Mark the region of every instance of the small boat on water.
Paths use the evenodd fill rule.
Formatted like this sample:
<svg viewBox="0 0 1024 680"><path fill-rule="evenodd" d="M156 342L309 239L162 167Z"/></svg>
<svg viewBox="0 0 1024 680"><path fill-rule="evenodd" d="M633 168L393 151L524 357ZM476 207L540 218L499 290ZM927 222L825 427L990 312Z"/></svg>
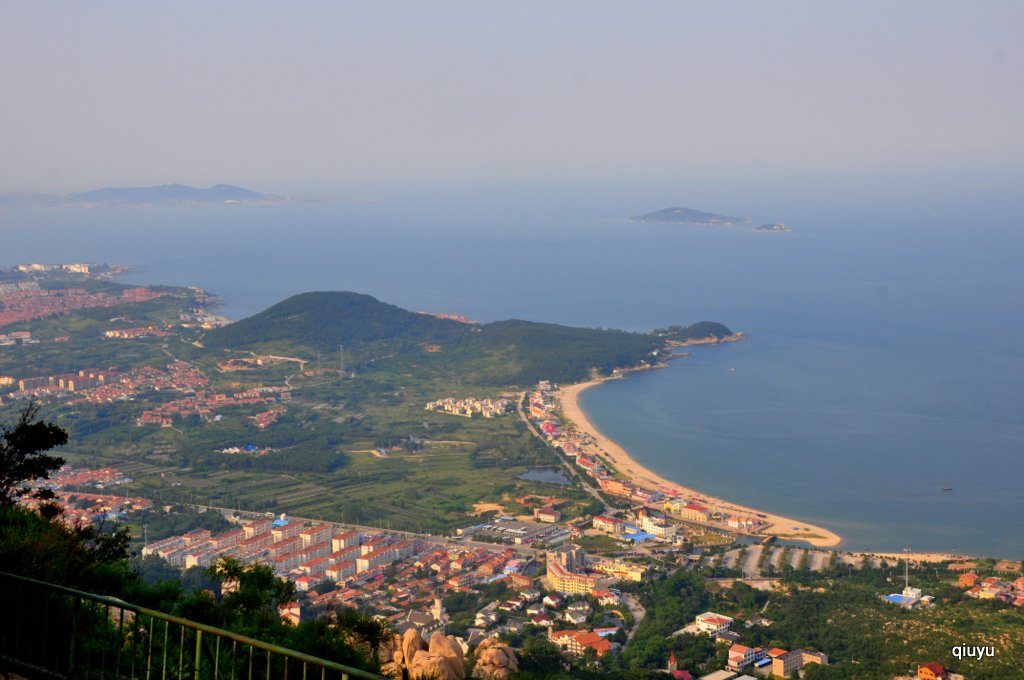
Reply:
<svg viewBox="0 0 1024 680"><path fill-rule="evenodd" d="M941 491L952 491L953 487L950 485L942 485L940 488Z"/></svg>

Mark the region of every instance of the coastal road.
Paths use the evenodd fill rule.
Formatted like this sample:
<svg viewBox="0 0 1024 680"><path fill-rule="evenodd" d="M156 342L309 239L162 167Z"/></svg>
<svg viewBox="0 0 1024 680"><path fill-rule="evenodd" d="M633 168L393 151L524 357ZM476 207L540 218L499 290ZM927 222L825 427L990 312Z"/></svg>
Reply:
<svg viewBox="0 0 1024 680"><path fill-rule="evenodd" d="M553 450L560 463L565 469L570 480L574 480L588 493L602 504L605 514L611 513L611 509L605 502L596 488L589 484L581 474L553 447L528 418L523 408L523 403L528 393L524 391L517 396L517 411L520 418L532 434Z"/></svg>

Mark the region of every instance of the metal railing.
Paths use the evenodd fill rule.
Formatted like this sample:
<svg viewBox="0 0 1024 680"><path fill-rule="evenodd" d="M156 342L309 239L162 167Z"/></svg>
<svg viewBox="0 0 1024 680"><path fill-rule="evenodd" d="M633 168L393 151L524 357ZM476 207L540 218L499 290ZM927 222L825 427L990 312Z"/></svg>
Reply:
<svg viewBox="0 0 1024 680"><path fill-rule="evenodd" d="M317 680L362 678L382 680L381 676L227 631L106 597L0 572L0 670L7 666L30 677L84 679L237 680Z"/></svg>

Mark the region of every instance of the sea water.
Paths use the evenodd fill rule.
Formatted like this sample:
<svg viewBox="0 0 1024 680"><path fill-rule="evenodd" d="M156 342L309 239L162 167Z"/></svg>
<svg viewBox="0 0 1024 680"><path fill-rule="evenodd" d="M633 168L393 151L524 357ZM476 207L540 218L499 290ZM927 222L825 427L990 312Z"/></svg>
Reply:
<svg viewBox="0 0 1024 680"><path fill-rule="evenodd" d="M132 265L125 282L199 286L226 298L221 312L238 319L306 290L356 290L413 310L461 313L481 321L511 318L639 330L702 320L717 320L750 336L743 343L694 349L666 369L632 376L585 392L580 403L597 426L655 471L693 487L752 506L823 524L843 535L847 548L938 550L1024 558L1020 480L1024 477L1024 319L1018 269L1024 241L1012 211L995 208L987 212L949 202L938 212L898 201L860 205L854 199L810 202L794 191L786 195L751 188L739 195L705 187L700 201L679 199L666 186L616 186L601 189L507 187L490 193L473 189L356 193L339 201L275 205L0 211L0 267L28 261L90 261ZM721 228L630 223L626 217L674 204L791 224L793 234L755 234L750 225Z"/></svg>

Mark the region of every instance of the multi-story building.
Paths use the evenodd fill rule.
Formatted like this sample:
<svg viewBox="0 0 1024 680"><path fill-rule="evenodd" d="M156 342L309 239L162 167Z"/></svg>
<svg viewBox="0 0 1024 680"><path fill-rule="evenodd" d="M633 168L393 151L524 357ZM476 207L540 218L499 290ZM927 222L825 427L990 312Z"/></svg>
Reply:
<svg viewBox="0 0 1024 680"><path fill-rule="evenodd" d="M274 541L278 542L293 537L297 537L302 530L302 525L296 522L288 522L283 524L278 524L271 529L271 533Z"/></svg>
<svg viewBox="0 0 1024 680"><path fill-rule="evenodd" d="M612 534L622 534L625 530L625 521L617 518L609 517L598 515L593 518L592 523L594 529Z"/></svg>
<svg viewBox="0 0 1024 680"><path fill-rule="evenodd" d="M760 647L752 648L735 642L730 648L728 654L728 667L732 669L739 670L756 663L766 657L766 653L764 649Z"/></svg>
<svg viewBox="0 0 1024 680"><path fill-rule="evenodd" d="M772 659L772 674L786 678L790 677L805 665L812 663L816 663L824 665L828 665L828 658L825 654L801 649L797 649Z"/></svg>
<svg viewBox="0 0 1024 680"><path fill-rule="evenodd" d="M350 576L354 576L357 573L356 568L356 563L353 559L339 562L332 566L325 569L325 573L328 578L336 581L340 581Z"/></svg>
<svg viewBox="0 0 1024 680"><path fill-rule="evenodd" d="M732 617L729 617L709 611L698 615L695 620L695 625L699 632L707 633L712 636L729 629L733 621Z"/></svg>
<svg viewBox="0 0 1024 680"><path fill-rule="evenodd" d="M335 534L331 539L332 549L335 552L355 546L359 546L360 536L357 531L348 531Z"/></svg>
<svg viewBox="0 0 1024 680"><path fill-rule="evenodd" d="M322 524L301 530L299 534L304 546L308 546L321 543L329 540L333 532L333 528L330 525Z"/></svg>
<svg viewBox="0 0 1024 680"><path fill-rule="evenodd" d="M617 580L636 582L641 582L644 578L646 574L647 568L644 564L614 559L597 559L590 565L592 570L606 575Z"/></svg>
<svg viewBox="0 0 1024 680"><path fill-rule="evenodd" d="M549 560L547 568L547 581L552 590L566 594L587 594L597 586L599 576L569 571L558 562Z"/></svg>

